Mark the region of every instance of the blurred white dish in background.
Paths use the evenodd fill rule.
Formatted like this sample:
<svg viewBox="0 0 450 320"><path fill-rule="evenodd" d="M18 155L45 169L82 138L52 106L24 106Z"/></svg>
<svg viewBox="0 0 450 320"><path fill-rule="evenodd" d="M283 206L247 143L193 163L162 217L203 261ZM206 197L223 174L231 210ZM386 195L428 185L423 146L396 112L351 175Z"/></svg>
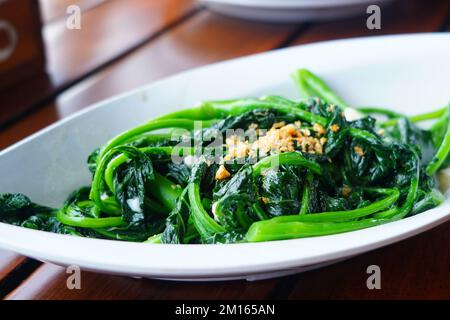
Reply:
<svg viewBox="0 0 450 320"><path fill-rule="evenodd" d="M200 2L213 11L226 15L241 18L253 20L273 22L287 22L322 21L342 18L366 14L366 10L369 5L383 5L394 0L199 0Z"/></svg>

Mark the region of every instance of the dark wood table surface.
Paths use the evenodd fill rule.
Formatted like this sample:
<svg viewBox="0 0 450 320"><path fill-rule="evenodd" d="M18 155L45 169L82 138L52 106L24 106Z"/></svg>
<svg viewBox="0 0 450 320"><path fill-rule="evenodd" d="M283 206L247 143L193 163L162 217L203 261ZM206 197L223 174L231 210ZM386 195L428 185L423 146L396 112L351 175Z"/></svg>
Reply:
<svg viewBox="0 0 450 320"><path fill-rule="evenodd" d="M424 32L448 32L450 28L450 0L400 0L382 11L382 30L370 30L366 28L365 16L333 22L295 24L271 24L245 21L217 15L200 6L193 0L40 0L44 23L43 31L46 49L48 74L36 76L5 92L0 92L0 150L58 120L105 98L181 71L214 62L285 47L327 40L364 36ZM396 244L364 254L334 265L288 277L253 282L239 281L202 283L171 282L82 272L82 290L68 290L66 284L67 276L65 268L33 260L11 252L0 250L0 298L8 299L269 299L450 299L450 221L427 232ZM66 6L77 3L82 9L82 30L68 30L65 25ZM368 265L378 265L381 269L382 289L369 291L366 286Z"/></svg>

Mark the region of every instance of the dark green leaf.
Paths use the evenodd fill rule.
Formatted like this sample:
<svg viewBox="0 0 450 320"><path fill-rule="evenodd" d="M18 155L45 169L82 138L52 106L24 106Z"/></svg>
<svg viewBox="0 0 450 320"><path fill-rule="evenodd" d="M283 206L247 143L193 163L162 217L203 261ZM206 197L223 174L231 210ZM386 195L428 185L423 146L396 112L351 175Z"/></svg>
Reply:
<svg viewBox="0 0 450 320"><path fill-rule="evenodd" d="M122 209L124 220L132 226L145 225L146 219L144 212L144 205L146 190L146 183L149 181L154 179L153 167L150 158L138 149L130 146L117 147L117 150L127 155L129 159L127 163L118 168L115 175L114 182L115 196Z"/></svg>

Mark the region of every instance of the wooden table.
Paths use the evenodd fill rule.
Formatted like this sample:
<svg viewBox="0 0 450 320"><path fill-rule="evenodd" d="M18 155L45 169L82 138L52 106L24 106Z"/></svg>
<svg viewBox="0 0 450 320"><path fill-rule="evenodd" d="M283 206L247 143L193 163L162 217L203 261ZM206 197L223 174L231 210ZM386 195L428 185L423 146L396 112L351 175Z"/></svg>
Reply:
<svg viewBox="0 0 450 320"><path fill-rule="evenodd" d="M336 22L279 25L250 22L221 16L210 12L190 0L40 0L45 26L43 30L48 60L48 75L37 76L6 92L0 92L0 150L40 129L95 102L135 87L187 69L214 62L279 48L325 40L384 34L448 31L450 26L450 0L401 0L382 12L382 30L367 30L364 16ZM430 231L393 245L317 270L283 278L252 282L239 281L206 283L186 283L139 279L82 272L82 290L68 290L66 286L67 275L64 268L30 259L11 252L0 251L0 297L9 299L268 299L450 299L450 223L446 223ZM82 10L82 30L68 30L65 26L65 8L71 4L78 4ZM382 290L368 290L366 268L374 264L380 266L382 273Z"/></svg>

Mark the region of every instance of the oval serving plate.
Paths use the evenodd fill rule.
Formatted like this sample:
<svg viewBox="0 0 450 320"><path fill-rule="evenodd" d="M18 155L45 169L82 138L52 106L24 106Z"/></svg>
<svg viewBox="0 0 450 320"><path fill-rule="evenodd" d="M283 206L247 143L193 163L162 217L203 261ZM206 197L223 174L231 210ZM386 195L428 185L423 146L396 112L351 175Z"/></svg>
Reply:
<svg viewBox="0 0 450 320"><path fill-rule="evenodd" d="M450 96L450 34L422 34L418 35L374 37L327 42L290 48L219 63L183 73L140 88L97 104L57 123L0 152L0 192L21 192L30 196L34 201L52 206L59 206L72 189L89 183L90 175L84 162L90 151L122 131L163 113L190 106L201 100L224 99L271 94L283 95L293 98L297 97L295 86L289 81L289 74L299 67L309 68L321 76L347 100L356 105L376 105L389 107L407 114L423 112L446 104ZM373 228L329 236L272 242L222 245L155 245L73 237L26 229L0 223L0 247L41 260L63 265L77 264L83 269L109 273L181 280L254 279L282 275L318 267L410 237L444 222L450 218L450 197L447 193L447 200L439 207L406 219Z"/></svg>

